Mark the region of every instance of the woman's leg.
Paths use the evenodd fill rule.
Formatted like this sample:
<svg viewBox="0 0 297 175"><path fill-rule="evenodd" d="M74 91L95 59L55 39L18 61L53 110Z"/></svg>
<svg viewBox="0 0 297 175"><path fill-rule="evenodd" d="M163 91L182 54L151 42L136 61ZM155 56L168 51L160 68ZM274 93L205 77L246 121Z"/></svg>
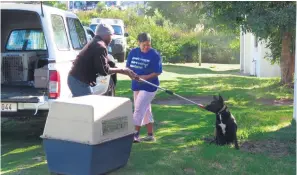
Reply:
<svg viewBox="0 0 297 175"><path fill-rule="evenodd" d="M142 126L146 125L150 123L154 123L152 112L151 108L151 104L150 103L146 111L144 118L142 122L142 125L140 126Z"/></svg>
<svg viewBox="0 0 297 175"><path fill-rule="evenodd" d="M154 121L152 112L151 108L151 104L150 104L147 110L143 121L143 125L146 125L147 131L147 137L140 139L143 141L155 141L155 138L153 132L153 125Z"/></svg>
<svg viewBox="0 0 297 175"><path fill-rule="evenodd" d="M133 117L135 126L136 126L136 130L139 131L142 124L143 125L147 125L148 130L148 134L152 136L152 129L153 117L150 109L151 105L150 107L151 102L155 96L156 92L139 91L136 95L134 94L135 104L134 102L135 108ZM146 118L145 120L143 119Z"/></svg>
<svg viewBox="0 0 297 175"><path fill-rule="evenodd" d="M151 107L151 105L150 103L146 111L144 118L142 122L142 126L146 125L147 131L148 136L153 136L153 125L154 121Z"/></svg>
<svg viewBox="0 0 297 175"><path fill-rule="evenodd" d="M135 125L136 134L135 134L134 138L134 142L139 142L139 134L141 126L139 126ZM135 114L136 108L137 104L136 106L137 97L139 93L139 91L133 91L134 103L134 112ZM134 118L134 114L133 115L133 120Z"/></svg>

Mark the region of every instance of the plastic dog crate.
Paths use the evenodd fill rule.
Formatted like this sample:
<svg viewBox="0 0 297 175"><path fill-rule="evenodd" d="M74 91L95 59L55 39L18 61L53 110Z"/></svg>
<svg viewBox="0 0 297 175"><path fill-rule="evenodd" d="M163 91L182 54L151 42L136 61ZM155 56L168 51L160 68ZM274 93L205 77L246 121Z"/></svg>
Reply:
<svg viewBox="0 0 297 175"><path fill-rule="evenodd" d="M74 98L54 101L51 105L42 137L48 165L49 171L53 173L69 175L96 175L106 173L114 170L126 165L130 156L131 149L133 142L133 137L135 132L132 117L132 104L129 98L124 98L92 95L79 97Z"/></svg>

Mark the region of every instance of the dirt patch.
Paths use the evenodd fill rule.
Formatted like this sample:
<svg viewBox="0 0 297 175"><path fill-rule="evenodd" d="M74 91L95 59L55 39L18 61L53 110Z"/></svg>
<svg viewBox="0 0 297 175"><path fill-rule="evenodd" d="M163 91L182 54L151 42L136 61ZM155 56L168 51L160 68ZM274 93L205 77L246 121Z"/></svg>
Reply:
<svg viewBox="0 0 297 175"><path fill-rule="evenodd" d="M262 153L267 154L272 157L282 157L287 155L290 154L289 147L288 145L291 143L286 143L280 142L276 140L261 140L259 141L249 141L245 142L240 145L240 150L255 154Z"/></svg>
<svg viewBox="0 0 297 175"><path fill-rule="evenodd" d="M183 170L185 174L187 174L192 175L193 173L193 175L196 174L196 170L192 168L184 168Z"/></svg>
<svg viewBox="0 0 297 175"><path fill-rule="evenodd" d="M275 140L260 140L258 141L248 141L241 143L239 143L239 147L241 151L248 152L254 154L267 154L272 157L277 157L275 158L286 156L290 154L292 154L292 152L290 149L290 145L294 145L296 141L292 141L292 143L288 141L284 142L282 142ZM214 138L206 137L201 140L203 140L209 144L215 144Z"/></svg>
<svg viewBox="0 0 297 175"><path fill-rule="evenodd" d="M215 138L213 137L203 137L202 140L209 144L213 143L214 145L215 142Z"/></svg>
<svg viewBox="0 0 297 175"><path fill-rule="evenodd" d="M156 122L157 125L163 125L161 126L169 124L169 121L163 121L159 122Z"/></svg>
<svg viewBox="0 0 297 175"><path fill-rule="evenodd" d="M214 162L210 164L211 167L217 169L226 169L218 162Z"/></svg>
<svg viewBox="0 0 297 175"><path fill-rule="evenodd" d="M153 100L152 104L169 105L178 105L193 104L185 100L181 99L177 97L170 97L172 98L161 99L157 99ZM213 97L211 96L200 96L198 97L186 97L189 99L197 103L204 104L209 104L213 99Z"/></svg>
<svg viewBox="0 0 297 175"><path fill-rule="evenodd" d="M261 98L263 99L258 99L257 101L265 105L280 106L292 106L293 104L293 99L269 99Z"/></svg>
<svg viewBox="0 0 297 175"><path fill-rule="evenodd" d="M185 136L194 134L191 132L183 131L179 131L177 132L176 133L176 134L181 135L185 135Z"/></svg>
<svg viewBox="0 0 297 175"><path fill-rule="evenodd" d="M170 125L170 122L168 121L162 121L160 122L155 120L154 125L156 127L162 127Z"/></svg>
<svg viewBox="0 0 297 175"><path fill-rule="evenodd" d="M198 151L198 147L196 146L192 146L188 147L189 151L193 152L197 152Z"/></svg>
<svg viewBox="0 0 297 175"><path fill-rule="evenodd" d="M185 141L184 137L177 137L179 138L175 138L169 139L170 142L177 143L184 143Z"/></svg>
<svg viewBox="0 0 297 175"><path fill-rule="evenodd" d="M40 162L44 159L40 156L39 156L32 158L32 159L38 162Z"/></svg>

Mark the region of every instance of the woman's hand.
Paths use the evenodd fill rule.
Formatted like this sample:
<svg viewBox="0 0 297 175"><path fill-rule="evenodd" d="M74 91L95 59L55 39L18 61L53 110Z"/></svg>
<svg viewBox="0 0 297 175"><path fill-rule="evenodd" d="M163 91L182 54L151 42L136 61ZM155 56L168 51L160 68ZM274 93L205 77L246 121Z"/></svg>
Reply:
<svg viewBox="0 0 297 175"><path fill-rule="evenodd" d="M146 75L142 75L140 76L139 76L139 80L137 81L142 81L140 79L147 80L150 78Z"/></svg>
<svg viewBox="0 0 297 175"><path fill-rule="evenodd" d="M142 81L140 80L139 79L148 80L156 77L160 75L161 74L154 73L152 73L148 75L143 75L139 76L138 82L139 81Z"/></svg>
<svg viewBox="0 0 297 175"><path fill-rule="evenodd" d="M132 70L128 68L124 68L123 70L123 74L127 75L132 79L138 79L138 75L132 71Z"/></svg>

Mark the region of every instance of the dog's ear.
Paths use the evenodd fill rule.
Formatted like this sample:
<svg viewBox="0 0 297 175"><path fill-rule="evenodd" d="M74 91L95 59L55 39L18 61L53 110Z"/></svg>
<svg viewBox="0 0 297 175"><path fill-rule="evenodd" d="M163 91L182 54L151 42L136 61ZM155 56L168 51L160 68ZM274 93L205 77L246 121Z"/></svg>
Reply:
<svg viewBox="0 0 297 175"><path fill-rule="evenodd" d="M219 101L224 102L224 101L221 95L219 93Z"/></svg>
<svg viewBox="0 0 297 175"><path fill-rule="evenodd" d="M213 94L213 99L216 100L218 100L216 96L214 95Z"/></svg>

